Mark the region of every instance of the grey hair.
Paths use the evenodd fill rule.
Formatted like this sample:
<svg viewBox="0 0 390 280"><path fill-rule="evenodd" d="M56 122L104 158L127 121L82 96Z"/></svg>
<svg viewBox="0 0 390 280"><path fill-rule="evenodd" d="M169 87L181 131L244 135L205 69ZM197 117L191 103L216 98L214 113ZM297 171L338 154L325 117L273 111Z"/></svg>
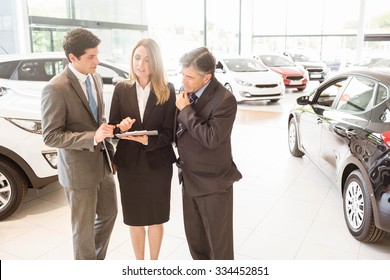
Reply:
<svg viewBox="0 0 390 280"><path fill-rule="evenodd" d="M216 62L215 58L211 52L205 47L200 47L186 53L182 56L180 60L180 64L185 68L193 67L194 68L199 72L204 74L208 74L209 73L214 77Z"/></svg>

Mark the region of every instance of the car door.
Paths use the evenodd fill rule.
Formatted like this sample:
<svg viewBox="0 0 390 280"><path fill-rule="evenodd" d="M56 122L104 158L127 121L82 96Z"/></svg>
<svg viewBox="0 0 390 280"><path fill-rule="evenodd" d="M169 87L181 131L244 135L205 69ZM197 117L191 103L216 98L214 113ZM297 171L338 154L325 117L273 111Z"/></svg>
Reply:
<svg viewBox="0 0 390 280"><path fill-rule="evenodd" d="M321 145L319 158L320 160L320 168L331 178L336 181L340 167L343 163L344 159L352 153L359 156L365 150L366 137L363 129L367 126L369 122L374 94L376 86L375 82L365 77L351 76L344 83L340 83L340 91L335 103L331 108L324 113L324 117L322 125L322 137L323 145Z"/></svg>
<svg viewBox="0 0 390 280"><path fill-rule="evenodd" d="M319 162L320 148L323 142L322 135L322 125L324 121L324 113L331 108L338 94L340 88L339 81L335 81L320 87L309 97L312 99L309 105L304 106L303 111L300 115L299 125L300 131L300 143L306 154L319 166Z"/></svg>

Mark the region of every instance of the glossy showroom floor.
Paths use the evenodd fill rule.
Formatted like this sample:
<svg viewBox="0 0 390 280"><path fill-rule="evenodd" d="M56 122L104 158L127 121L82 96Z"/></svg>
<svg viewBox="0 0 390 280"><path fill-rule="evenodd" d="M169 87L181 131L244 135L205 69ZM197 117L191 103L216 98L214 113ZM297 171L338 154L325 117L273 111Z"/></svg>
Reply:
<svg viewBox="0 0 390 280"><path fill-rule="evenodd" d="M305 157L301 159L292 157L289 153L287 143L287 115L296 98L302 94L295 91L288 91L284 99L275 104L263 102L240 104L232 138L234 158L244 177L241 181L235 184L234 219L235 249L235 258L243 260L323 260L390 259L390 235L379 244L364 244L357 241L350 235L344 223L340 194L319 170ZM27 199L14 215L5 221L0 222L0 259L33 259L54 260L72 259L72 245L68 206L62 190L56 183L38 192L30 191ZM171 219L165 226L165 234L161 250L160 259L171 260L190 260L183 228L181 204L181 192L174 169ZM122 222L121 214L119 214L109 248L107 259L116 260L134 259L128 229ZM318 82L313 82L310 87L316 86Z"/></svg>

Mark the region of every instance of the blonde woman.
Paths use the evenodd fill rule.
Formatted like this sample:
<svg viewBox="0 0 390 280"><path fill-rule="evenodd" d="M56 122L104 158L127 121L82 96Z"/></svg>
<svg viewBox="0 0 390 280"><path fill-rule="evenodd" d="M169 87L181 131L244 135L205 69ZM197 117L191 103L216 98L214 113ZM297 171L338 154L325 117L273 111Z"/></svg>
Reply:
<svg viewBox="0 0 390 280"><path fill-rule="evenodd" d="M117 126L116 132L138 131L145 130L158 130L158 135L127 136L119 140L114 158L114 163L117 169L120 188L124 223L130 226L130 235L136 259L145 259L145 242L149 241L150 260L158 259L163 237L163 224L169 220L171 183L173 169L172 164L177 160L172 146L175 109L175 93L174 86L168 82L164 71L160 49L157 43L153 39L147 38L139 41L134 48L131 57L131 63L130 78L116 85L113 96L110 113L110 123Z"/></svg>

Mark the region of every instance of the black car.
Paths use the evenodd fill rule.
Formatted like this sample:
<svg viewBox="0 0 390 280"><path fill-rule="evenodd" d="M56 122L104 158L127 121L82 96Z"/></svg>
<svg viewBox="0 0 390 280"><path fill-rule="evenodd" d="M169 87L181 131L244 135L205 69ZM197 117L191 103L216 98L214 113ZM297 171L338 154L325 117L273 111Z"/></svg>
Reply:
<svg viewBox="0 0 390 280"><path fill-rule="evenodd" d="M340 190L342 194L345 221L350 232L357 240L364 242L372 242L381 241L390 230L390 74L372 70L360 70L352 72L341 73L322 83L309 95L299 97L297 101L298 105L291 110L288 120L288 140L291 154L296 157L307 156L323 171Z"/></svg>

